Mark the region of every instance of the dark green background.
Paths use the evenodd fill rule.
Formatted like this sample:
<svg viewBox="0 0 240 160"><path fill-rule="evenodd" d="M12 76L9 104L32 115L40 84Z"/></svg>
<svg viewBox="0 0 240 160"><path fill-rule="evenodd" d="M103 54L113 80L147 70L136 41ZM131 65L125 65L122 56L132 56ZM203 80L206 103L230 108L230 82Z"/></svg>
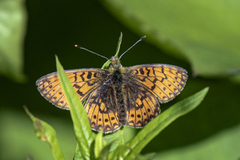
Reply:
<svg viewBox="0 0 240 160"><path fill-rule="evenodd" d="M103 55L109 58L115 54L117 44L120 32L123 32L123 40L120 53L124 51L139 39L143 34L147 36L145 40L141 42L122 57L121 62L123 66L130 66L140 64L163 63L176 65L186 69L189 73L189 79L183 92L176 98L167 104L162 104L161 107L163 112L171 105L193 94L207 86L211 87L209 92L204 100L198 108L192 112L178 119L157 136L141 153L158 152L162 153L200 143L234 127L239 127L240 117L240 98L239 94L240 86L229 81L228 77L202 78L201 75L196 77L192 75L191 62L178 59L170 55L163 49L159 49L148 40L148 34L148 33L137 34L120 22L97 1L62 1L52 0L50 1L37 0L25 2L28 15L26 36L24 40L24 72L27 77L27 81L23 83L18 83L4 77L0 77L0 123L1 127L0 136L0 158L5 159L23 159L30 155L37 159L42 159L47 157L51 157L51 152L47 145L36 137L30 120L21 106L26 105L34 115L48 122L56 129L62 150L68 159L73 155L76 144L69 112L61 110L53 106L40 96L35 85L35 81L43 75L56 71L55 64L55 55L57 55L65 69L86 68L100 68L105 61L104 59L74 47L75 44L78 44ZM240 144L240 136L234 143ZM226 142L226 147L232 146L230 142ZM218 153L219 149L213 150L213 154Z"/></svg>

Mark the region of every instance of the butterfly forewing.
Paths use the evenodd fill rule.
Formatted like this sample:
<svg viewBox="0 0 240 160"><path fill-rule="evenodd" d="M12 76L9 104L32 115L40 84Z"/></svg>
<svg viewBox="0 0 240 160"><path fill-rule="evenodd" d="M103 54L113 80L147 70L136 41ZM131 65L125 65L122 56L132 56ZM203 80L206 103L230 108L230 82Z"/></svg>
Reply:
<svg viewBox="0 0 240 160"><path fill-rule="evenodd" d="M71 83L72 83L73 87L77 94L80 100L83 101L97 88L102 85L105 76L107 71L106 70L98 69L77 69L75 70L66 70L65 72ZM59 73L55 72L44 76L37 80L36 84L38 88L38 89L42 96L54 105L60 108L65 109L69 109L66 98L65 97L62 90L59 78L58 79L58 74Z"/></svg>
<svg viewBox="0 0 240 160"><path fill-rule="evenodd" d="M129 69L130 76L132 81L144 87L145 88L155 96L158 97L159 101L162 103L168 102L174 98L181 92L185 85L187 80L187 71L183 68L171 65L161 64L150 64L148 65L139 65L131 67Z"/></svg>

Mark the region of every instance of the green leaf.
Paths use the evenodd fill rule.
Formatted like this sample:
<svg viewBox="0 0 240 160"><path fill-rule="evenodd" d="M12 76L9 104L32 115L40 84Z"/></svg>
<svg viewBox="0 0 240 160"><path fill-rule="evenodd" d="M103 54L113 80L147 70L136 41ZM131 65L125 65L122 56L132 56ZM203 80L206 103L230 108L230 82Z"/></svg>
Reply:
<svg viewBox="0 0 240 160"><path fill-rule="evenodd" d="M129 146L125 145L121 145L117 147L112 154L112 159L117 159L115 160L121 159L125 159L125 157L126 157L128 153L131 149Z"/></svg>
<svg viewBox="0 0 240 160"><path fill-rule="evenodd" d="M90 159L90 146L94 139L87 114L83 106L75 92L73 88L71 83L65 73L63 68L60 63L57 57L56 56L56 61L57 71L58 71L62 89L70 107L70 111L74 126L75 133L78 143L78 152L80 153L75 153L75 155L81 155L83 159Z"/></svg>
<svg viewBox="0 0 240 160"><path fill-rule="evenodd" d="M113 142L109 143L102 149L100 154L98 158L98 160L108 160L109 158L110 149Z"/></svg>
<svg viewBox="0 0 240 160"><path fill-rule="evenodd" d="M120 49L121 46L123 35L121 31L119 38L117 47L116 51L116 55L115 53L114 57L120 57L118 56Z"/></svg>
<svg viewBox="0 0 240 160"><path fill-rule="evenodd" d="M151 2L143 0L105 0L104 4L108 10L114 14L121 21L135 32L142 35L147 35L147 40L149 40L158 47L165 50L166 53L169 53L177 57L187 59L192 66L192 68L196 75L209 76L213 76L226 75L230 70L240 69L240 49L239 45L240 39L240 32L239 28L240 24L240 1L212 0L205 1L199 0L185 0L181 1L177 0L168 0L170 1L156 0Z"/></svg>
<svg viewBox="0 0 240 160"><path fill-rule="evenodd" d="M110 134L106 134L102 136L101 137L102 131L98 133L95 140L94 151L95 157L93 158L101 160L104 159L111 159L116 158L113 155L116 150L118 150L119 145L120 146L123 146L124 143L123 130L119 130L114 133Z"/></svg>
<svg viewBox="0 0 240 160"><path fill-rule="evenodd" d="M74 154L74 160L80 160L84 159L84 158L81 152L79 151L81 150L79 146L79 145L78 143ZM91 159L91 158L90 157L90 159Z"/></svg>
<svg viewBox="0 0 240 160"><path fill-rule="evenodd" d="M208 88L206 88L201 91L177 103L172 106L157 117L146 125L133 139L126 143L126 148L131 148L129 149L131 150L127 149L123 152L128 153L125 159L134 159L149 142L165 128L176 119L181 116L189 112L194 109L200 104L207 93L208 92Z"/></svg>
<svg viewBox="0 0 240 160"><path fill-rule="evenodd" d="M138 155L136 158L136 160L150 160L154 159L154 158L156 155L156 153L149 153L145 155Z"/></svg>
<svg viewBox="0 0 240 160"><path fill-rule="evenodd" d="M29 116L33 122L33 124L36 130L37 137L43 141L46 141L49 145L52 151L53 156L55 160L65 160L65 159L60 148L58 141L56 137L56 133L55 131L50 125L43 121L35 117L31 114L27 108L28 107L24 107L24 108L26 112Z"/></svg>
<svg viewBox="0 0 240 160"><path fill-rule="evenodd" d="M97 159L99 157L100 153L103 148L104 144L103 143L103 131L101 130L97 135L95 140L95 144L94 149L95 159Z"/></svg>
<svg viewBox="0 0 240 160"><path fill-rule="evenodd" d="M25 6L24 8L25 2L22 0L3 0L1 1L0 2L0 74L1 74L10 78L15 81L22 82L24 81L25 77L23 74L23 46L26 24L26 15Z"/></svg>
<svg viewBox="0 0 240 160"><path fill-rule="evenodd" d="M237 126L226 129L202 141L186 146L168 150L167 151L158 153L155 158L157 160L161 159L166 160L190 160L194 159L213 160L238 160L240 157L239 151L240 145L239 141L240 135L240 125L237 125Z"/></svg>
<svg viewBox="0 0 240 160"><path fill-rule="evenodd" d="M121 144L117 142L118 138L119 137L115 137L116 140L110 141L112 142L107 143L107 145L105 145L100 154L98 160L102 160L107 159L105 160L112 159L110 160L118 159L122 159L119 157L122 157L121 154L118 154L122 152L120 151L123 150L123 145L119 145Z"/></svg>
<svg viewBox="0 0 240 160"><path fill-rule="evenodd" d="M110 134L108 134L104 135L104 140L105 140L107 144L112 143L110 150L111 152L115 150L116 150L117 147L124 144L124 138L123 134L124 136L124 132L123 130L119 130L114 133Z"/></svg>

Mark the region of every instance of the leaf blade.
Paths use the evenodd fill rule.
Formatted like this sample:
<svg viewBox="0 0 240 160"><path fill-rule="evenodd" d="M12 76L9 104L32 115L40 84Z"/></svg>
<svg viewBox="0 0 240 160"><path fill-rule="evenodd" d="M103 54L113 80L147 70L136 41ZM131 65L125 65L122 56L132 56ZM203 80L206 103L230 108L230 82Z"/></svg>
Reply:
<svg viewBox="0 0 240 160"><path fill-rule="evenodd" d="M49 145L52 151L52 154L55 160L65 160L65 159L60 148L56 135L56 133L52 126L51 126L45 122L39 119L32 115L32 114L24 105L24 109L25 111L31 119L33 123L34 127L36 131L37 137L43 141L46 141Z"/></svg>
<svg viewBox="0 0 240 160"><path fill-rule="evenodd" d="M27 15L25 9L23 5L24 1L0 1L0 35L0 74L1 74L15 81L20 82L24 82L26 77L23 73L23 44L26 27L26 21Z"/></svg>
<svg viewBox="0 0 240 160"><path fill-rule="evenodd" d="M56 64L57 70L59 74L59 77L64 94L66 96L68 103L70 107L70 113L73 121L75 133L77 140L79 148L79 151L84 159L90 159L90 146L94 139L92 133L91 127L90 126L88 117L83 106L75 92L73 88L71 83L65 73L63 68L60 63L57 57L56 58ZM80 153L76 154L79 155L79 154Z"/></svg>

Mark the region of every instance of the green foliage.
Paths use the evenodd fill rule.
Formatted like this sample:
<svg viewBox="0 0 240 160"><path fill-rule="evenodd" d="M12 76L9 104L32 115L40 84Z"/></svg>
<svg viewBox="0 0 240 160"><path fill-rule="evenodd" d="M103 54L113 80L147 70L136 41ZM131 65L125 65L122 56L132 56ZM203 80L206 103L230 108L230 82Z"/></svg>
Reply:
<svg viewBox="0 0 240 160"><path fill-rule="evenodd" d="M195 144L184 147L178 148L168 151L164 153L158 153L155 158L156 159L172 160L176 159L180 160L193 159L200 159L198 158L209 160L207 159L216 160L224 160L228 159L230 160L239 159L239 142L238 140L240 136L239 134L240 132L240 125L238 125L234 128L232 128L221 133L211 138L205 139L205 140ZM211 153L213 154L208 154Z"/></svg>
<svg viewBox="0 0 240 160"><path fill-rule="evenodd" d="M28 107L24 107L24 108L26 112L33 122L34 128L35 128L37 137L43 141L46 141L49 145L52 150L52 152L54 159L59 160L65 160L65 159L60 148L58 141L56 137L56 133L55 131L50 125L43 121L35 117L31 114L27 108Z"/></svg>
<svg viewBox="0 0 240 160"><path fill-rule="evenodd" d="M1 0L0 3L0 76L1 74L10 78L15 81L22 82L24 81L23 68L23 45L24 35L26 27L26 14L23 5L23 1L11 0L12 1Z"/></svg>

